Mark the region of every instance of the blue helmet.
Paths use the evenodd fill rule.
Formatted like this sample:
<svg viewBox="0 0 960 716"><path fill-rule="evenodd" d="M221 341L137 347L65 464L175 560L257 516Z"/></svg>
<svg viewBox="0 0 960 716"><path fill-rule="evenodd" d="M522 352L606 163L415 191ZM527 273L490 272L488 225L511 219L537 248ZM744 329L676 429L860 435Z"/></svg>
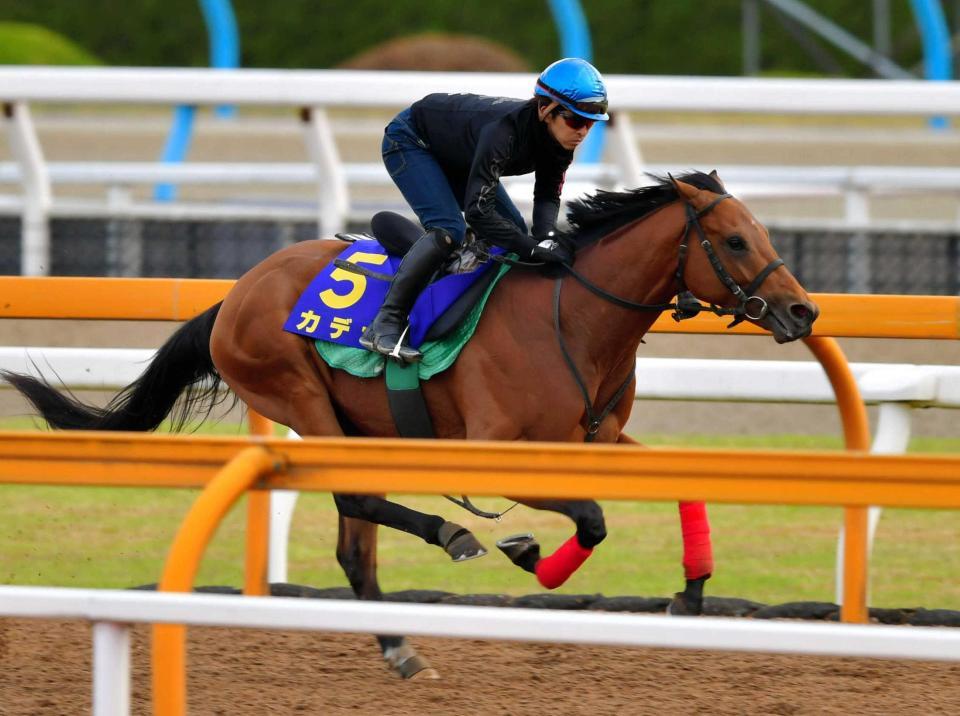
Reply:
<svg viewBox="0 0 960 716"><path fill-rule="evenodd" d="M607 93L602 76L589 62L578 58L565 58L550 64L540 75L535 86L535 94L545 96L556 101L566 108L581 116L592 120L605 121L609 119Z"/></svg>

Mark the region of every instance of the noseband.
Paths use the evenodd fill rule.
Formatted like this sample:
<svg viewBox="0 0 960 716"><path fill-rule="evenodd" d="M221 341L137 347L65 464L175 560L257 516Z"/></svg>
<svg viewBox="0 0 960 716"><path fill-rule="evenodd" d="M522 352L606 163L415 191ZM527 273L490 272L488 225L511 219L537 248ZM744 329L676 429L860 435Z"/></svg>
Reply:
<svg viewBox="0 0 960 716"><path fill-rule="evenodd" d="M757 275L745 289L741 288L725 268L717 256L710 242L706 237L699 220L724 200L732 196L728 193L720 195L704 208L698 211L689 204L685 204L686 220L683 234L680 241L678 265L676 273L676 278L679 288L677 302L672 317L678 322L695 316L702 311L708 311L720 315L731 315L735 317L729 328L734 326L746 319L759 320L767 315L769 308L765 299L754 294L771 273L785 263L779 258L773 260ZM691 226L696 230L701 246L704 250L717 277L739 302L736 307L728 309L713 305L702 304L685 285L684 275L687 255L689 248L688 242ZM755 312L751 313L751 301L757 304Z"/></svg>

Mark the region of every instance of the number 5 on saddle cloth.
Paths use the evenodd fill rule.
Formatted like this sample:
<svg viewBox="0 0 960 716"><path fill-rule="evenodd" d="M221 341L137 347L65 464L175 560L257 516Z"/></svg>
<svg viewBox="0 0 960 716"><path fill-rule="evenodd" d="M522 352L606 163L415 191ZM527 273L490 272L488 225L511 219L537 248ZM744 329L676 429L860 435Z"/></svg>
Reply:
<svg viewBox="0 0 960 716"><path fill-rule="evenodd" d="M490 291L509 266L494 263L488 256L503 254L504 250L497 247L481 248L470 242L455 254L417 299L410 314L407 343L423 352L423 361L409 366L401 366L359 346L359 339L366 325L374 319L403 256L422 231L416 224L393 212L379 212L371 221L371 234L346 234L337 237L352 242L313 279L296 303L284 326L284 330L313 339L318 353L331 367L344 370L358 377L375 377L386 369L391 409L397 399L406 404L423 401L419 391L419 379L427 379L449 367L472 335ZM431 437L433 433L423 434L430 421L424 409L400 407L404 415L393 413L401 436Z"/></svg>

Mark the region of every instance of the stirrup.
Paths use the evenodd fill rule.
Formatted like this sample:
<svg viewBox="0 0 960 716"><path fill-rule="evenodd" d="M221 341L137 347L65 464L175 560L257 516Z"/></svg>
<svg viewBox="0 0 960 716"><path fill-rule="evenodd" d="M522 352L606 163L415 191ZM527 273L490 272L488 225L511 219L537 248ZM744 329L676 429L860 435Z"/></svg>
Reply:
<svg viewBox="0 0 960 716"><path fill-rule="evenodd" d="M383 336L379 336L369 328L364 333L359 340L360 345L370 351L381 354L402 363L410 363L419 362L423 357L420 351L403 343L409 331L409 324L394 342L392 334Z"/></svg>

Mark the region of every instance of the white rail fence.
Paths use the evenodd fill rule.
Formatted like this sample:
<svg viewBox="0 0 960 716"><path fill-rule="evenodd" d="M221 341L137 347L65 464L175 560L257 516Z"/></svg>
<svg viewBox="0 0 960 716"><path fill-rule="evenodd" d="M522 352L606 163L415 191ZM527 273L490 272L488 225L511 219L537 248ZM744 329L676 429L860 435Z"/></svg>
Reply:
<svg viewBox="0 0 960 716"><path fill-rule="evenodd" d="M384 183L379 166L344 164L338 152L327 108L402 108L428 92L466 92L517 97L530 96L535 76L522 74L250 70L20 67L0 69L0 95L16 170L11 164L0 168L0 174L22 183L23 243L22 274L42 274L49 252L48 218L58 205L52 186L74 180L86 182L93 172L107 185L139 181L230 182L226 174L251 172L242 166L154 167L116 165L89 167L47 164L31 115L30 103L83 104L94 103L276 106L300 108L308 167L264 167L257 180L269 182L296 176L316 186L317 217L325 235L341 229L346 219L358 213L349 188L362 180ZM637 186L645 183L645 167L630 119L629 112L670 111L818 115L954 115L960 113L960 83L951 82L615 76L607 77L611 104L615 109L610 166L578 167L571 172L566 196L577 194L586 186ZM877 166L833 171L829 168L729 167L728 176L734 190L746 196L756 191L786 195L841 191L847 200L847 219L856 223L866 218L866 192L881 192L896 188L960 190L960 179L949 170L917 168L893 177ZM127 211L149 211L146 207L127 206Z"/></svg>
<svg viewBox="0 0 960 716"><path fill-rule="evenodd" d="M240 162L194 162L179 164L144 162L46 162L46 175L52 197L55 186L105 186L105 202L65 198L50 202L48 216L102 215L106 209L113 215L143 218L168 215L172 212L185 216L230 218L254 212L259 217L264 210L289 218L314 219L314 209L247 200L248 206L213 206L201 204L138 202L130 197L131 188L166 183L194 186L290 185L315 186L321 192L324 178L316 166L310 163ZM910 167L860 166L806 166L724 165L714 166L730 192L744 199L779 197L843 197L843 226L856 227L871 222L868 199L893 194L929 192L951 192L960 196L960 170L949 167ZM614 164L576 164L568 171L562 199L565 203L597 188L616 190L650 184L647 174L663 175L683 169L676 164L646 163L637 177L625 173ZM392 187L392 182L381 163L343 163L341 172L348 187ZM532 184L531 177L505 177L504 184L520 210L530 211ZM328 225L338 230L348 221L359 222L369 219L374 211L367 204L348 200L341 214ZM29 175L15 162L0 162L0 184L27 185ZM30 197L0 197L0 209L25 211ZM382 206L413 215L404 205L389 206L384 201ZM955 221L960 224L960 209Z"/></svg>
<svg viewBox="0 0 960 716"><path fill-rule="evenodd" d="M637 359L635 397L639 400L708 401L776 403L834 403L836 398L820 364L814 361L771 361L657 358ZM878 419L871 452L882 454L902 454L906 449L911 433L911 410L928 407L960 409L960 366L866 363L851 363L850 367L865 403L878 406ZM153 350L31 347L0 347L0 369L25 373L54 375L72 389L118 389L136 380L152 358ZM269 582L287 582L287 556L292 517L298 495L296 491L272 490L268 578ZM836 602L842 603L843 535L841 530L837 553L836 574ZM881 511L878 507L869 509L868 544L872 544Z"/></svg>
<svg viewBox="0 0 960 716"><path fill-rule="evenodd" d="M243 628L304 630L340 633L351 632L491 640L526 641L615 646L721 650L943 661L960 659L960 629L937 627L914 629L897 626L794 623L706 617L692 620L647 615L439 605L430 605L168 593L152 593L109 590L0 586L0 616L8 617L85 620L93 623L93 715L98 716L127 716L130 708L130 626L136 623L162 623Z"/></svg>

